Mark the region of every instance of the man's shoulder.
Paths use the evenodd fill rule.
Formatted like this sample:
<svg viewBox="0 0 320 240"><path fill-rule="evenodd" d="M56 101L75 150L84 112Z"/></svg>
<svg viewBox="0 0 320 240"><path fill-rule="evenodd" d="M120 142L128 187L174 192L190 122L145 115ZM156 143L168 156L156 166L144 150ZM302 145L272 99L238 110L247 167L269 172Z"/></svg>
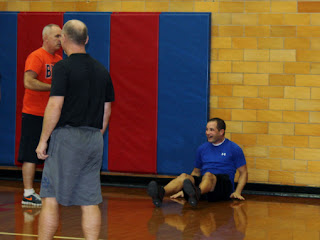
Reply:
<svg viewBox="0 0 320 240"><path fill-rule="evenodd" d="M213 144L209 142L205 142L201 144L198 148L199 151L200 149L200 151L205 149L212 145Z"/></svg>
<svg viewBox="0 0 320 240"><path fill-rule="evenodd" d="M241 147L236 143L226 138L225 140L225 144L229 146L233 149L241 150Z"/></svg>

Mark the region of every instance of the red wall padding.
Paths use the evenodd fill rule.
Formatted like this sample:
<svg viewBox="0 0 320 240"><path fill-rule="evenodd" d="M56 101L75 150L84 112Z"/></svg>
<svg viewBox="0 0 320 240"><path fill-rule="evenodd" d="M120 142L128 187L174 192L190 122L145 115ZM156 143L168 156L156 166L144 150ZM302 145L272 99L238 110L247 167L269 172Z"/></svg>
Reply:
<svg viewBox="0 0 320 240"><path fill-rule="evenodd" d="M59 25L61 28L63 25L63 13L47 13L43 12L39 13L27 12L22 12L18 14L17 53L17 93L16 116L16 127L15 150L16 159L15 161L16 165L21 164L17 162L21 132L21 125L22 105L24 93L24 86L23 81L25 61L28 55L33 51L37 49L42 46L42 31L45 26L52 23ZM58 53L62 56L62 50Z"/></svg>
<svg viewBox="0 0 320 240"><path fill-rule="evenodd" d="M159 23L159 13L153 14L115 13L111 15L110 50L110 72L114 86L116 99L112 106L112 111L109 129L109 136L108 169L114 171L142 173L156 173L157 125L157 99L158 77L158 45Z"/></svg>

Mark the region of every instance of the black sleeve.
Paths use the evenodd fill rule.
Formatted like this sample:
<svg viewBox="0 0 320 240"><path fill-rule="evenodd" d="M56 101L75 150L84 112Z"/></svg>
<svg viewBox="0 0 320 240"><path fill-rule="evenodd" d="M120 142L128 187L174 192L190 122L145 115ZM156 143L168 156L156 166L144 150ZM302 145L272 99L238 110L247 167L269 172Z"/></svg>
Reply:
<svg viewBox="0 0 320 240"><path fill-rule="evenodd" d="M109 73L107 71L107 76L106 93L105 102L113 102L115 98L114 94L114 90L111 78Z"/></svg>
<svg viewBox="0 0 320 240"><path fill-rule="evenodd" d="M53 69L52 82L51 87L50 96L66 96L67 88L67 75L65 66L62 63L62 61L59 62L54 65Z"/></svg>

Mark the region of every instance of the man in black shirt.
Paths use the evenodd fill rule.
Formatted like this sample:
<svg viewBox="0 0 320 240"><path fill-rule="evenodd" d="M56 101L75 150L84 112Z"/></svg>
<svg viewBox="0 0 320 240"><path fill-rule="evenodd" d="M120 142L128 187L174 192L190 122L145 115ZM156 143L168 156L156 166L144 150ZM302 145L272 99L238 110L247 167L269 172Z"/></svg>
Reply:
<svg viewBox="0 0 320 240"><path fill-rule="evenodd" d="M82 214L82 227L85 239L98 239L100 231L101 215L98 204L102 202L100 179L100 170L102 162L103 144L103 134L106 130L111 112L111 103L114 99L114 92L112 82L108 72L105 67L86 53L85 46L88 41L87 28L83 22L76 20L70 20L64 26L62 30L61 44L68 58L57 63L53 70L52 84L49 101L45 112L42 133L36 152L39 159L46 159L42 177L40 195L44 201L40 216L39 225L39 240L52 239L57 229L59 221L59 204L66 206L77 205L81 206ZM50 146L47 153L47 141L50 136Z"/></svg>

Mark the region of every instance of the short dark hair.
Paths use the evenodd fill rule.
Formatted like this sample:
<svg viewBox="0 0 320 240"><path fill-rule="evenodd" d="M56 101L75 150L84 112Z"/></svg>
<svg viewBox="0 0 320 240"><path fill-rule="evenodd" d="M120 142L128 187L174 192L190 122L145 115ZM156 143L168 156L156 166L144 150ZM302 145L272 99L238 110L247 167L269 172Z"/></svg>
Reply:
<svg viewBox="0 0 320 240"><path fill-rule="evenodd" d="M225 120L223 120L219 118L212 118L208 120L208 124L210 122L216 122L217 124L217 128L219 131L223 129L225 132L226 128L226 125L224 121Z"/></svg>
<svg viewBox="0 0 320 240"><path fill-rule="evenodd" d="M85 45L88 35L88 30L86 25L82 22L81 22L82 24L80 26L75 24L73 20L72 20L70 21L69 21L64 25L63 30L69 39L75 43L79 45Z"/></svg>

